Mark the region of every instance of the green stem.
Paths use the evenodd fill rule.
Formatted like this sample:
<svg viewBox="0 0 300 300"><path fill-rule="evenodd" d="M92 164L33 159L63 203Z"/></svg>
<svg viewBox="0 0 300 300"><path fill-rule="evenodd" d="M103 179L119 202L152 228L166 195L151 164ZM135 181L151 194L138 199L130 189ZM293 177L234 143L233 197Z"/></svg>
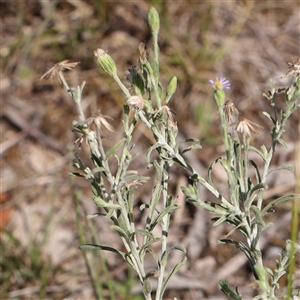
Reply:
<svg viewBox="0 0 300 300"><path fill-rule="evenodd" d="M167 162L162 160L160 164L161 168L163 172L162 182L163 182L162 196L163 200L163 209L166 209L168 206L168 186L169 172L170 166ZM167 245L168 233L170 218L170 214L167 214L163 217L161 227L162 225L162 238L161 251L162 255L164 255L167 249ZM158 272L159 272L158 279L156 298L156 300L162 300L163 298L163 282L166 265L161 263Z"/></svg>
<svg viewBox="0 0 300 300"><path fill-rule="evenodd" d="M80 244L85 244L86 242L84 236L83 230L82 223L80 219L79 204L79 200L81 197L80 192L79 190L75 191L75 183L73 177L70 177L72 188L73 186L73 197L72 197L74 205L75 211L76 221L76 225L79 237ZM92 273L92 270L87 257L87 253L83 250L82 253L84 260L85 265L90 281L94 295L96 299L101 299L100 295L98 293L98 289L95 283L94 277ZM71 165L69 169L72 169Z"/></svg>
<svg viewBox="0 0 300 300"><path fill-rule="evenodd" d="M244 163L243 168L244 172L243 175L244 181L244 185L245 191L243 192L247 192L248 190L248 169L249 157L248 159L249 145L250 139L243 135L244 153Z"/></svg>
<svg viewBox="0 0 300 300"><path fill-rule="evenodd" d="M117 74L115 73L112 75L114 79L120 87L128 99L129 97L130 99L131 95L129 91L121 81Z"/></svg>
<svg viewBox="0 0 300 300"><path fill-rule="evenodd" d="M236 183L236 181L234 177L232 166L233 160L233 148L231 138L227 132L227 127L225 114L222 106L218 106L221 120L221 123L222 135L225 147L226 158L227 164L225 168L227 175L229 187L229 194L233 194Z"/></svg>
<svg viewBox="0 0 300 300"><path fill-rule="evenodd" d="M154 54L154 59L156 62L159 70L159 53L158 38L158 32L153 32L153 38Z"/></svg>
<svg viewBox="0 0 300 300"><path fill-rule="evenodd" d="M295 168L296 182L297 182L296 187L296 194L294 199L293 206L291 225L291 239L292 247L291 251L292 255L290 256L287 280L287 299L292 299L293 279L294 275L295 263L295 255L292 254L295 253L296 249L297 237L299 229L298 226L299 217L300 203L300 147L300 123L298 123L298 143L296 151L296 164ZM300 111L299 113L299 118L300 116Z"/></svg>
<svg viewBox="0 0 300 300"><path fill-rule="evenodd" d="M75 103L77 107L79 114L79 118L81 122L85 121L85 118L81 104L82 93L83 87L84 89L85 82L83 82L82 86L76 90L71 90L65 79L62 71L59 72L59 77L61 81L63 86Z"/></svg>

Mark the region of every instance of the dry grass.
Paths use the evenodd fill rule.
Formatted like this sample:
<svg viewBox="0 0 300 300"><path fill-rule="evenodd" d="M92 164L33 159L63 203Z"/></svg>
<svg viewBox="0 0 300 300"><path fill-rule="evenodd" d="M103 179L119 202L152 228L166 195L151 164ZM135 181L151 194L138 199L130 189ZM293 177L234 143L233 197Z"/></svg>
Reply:
<svg viewBox="0 0 300 300"><path fill-rule="evenodd" d="M1 114L2 198L7 200L2 206L2 212L8 209L10 220L6 227L20 242L18 248L2 252L11 259L20 257L24 268L37 273L26 277L12 276L2 288L1 293L6 298L17 296L21 299L62 299L68 296L74 299L93 299L92 293L81 255L76 249L79 244L72 199L73 191L68 177L69 163L74 157L66 150L72 147L75 137L71 130L71 121L77 118L74 105L56 80L51 83L38 80L40 76L56 62L68 59L82 62L68 77L73 86L87 80L84 103L87 117L100 108L102 113L113 117L116 134L107 134L106 147L113 145L121 136L121 116L124 97L109 77L98 69L92 52L99 47L107 50L117 64L120 76L124 77L125 69L132 64L138 65L138 45L142 40L151 48L150 32L147 25L147 14L150 4L146 1L122 3L115 2L73 1L69 0L57 3L42 1L19 2L1 1L1 87L2 109ZM192 136L200 139L204 150L195 152L189 157L202 172L220 152L218 117L207 80L222 75L230 79L232 86L230 96L244 116L265 127L255 142L260 144L268 139L270 125L261 112L270 110L261 92L267 92L271 78L278 85L287 68L287 62L299 57L299 1L239 1L208 1L166 2L155 5L161 16L160 50L161 54L162 83L165 87L172 75L176 75L179 81L177 93L171 103L172 110L176 112L180 140ZM217 240L232 229L225 226L211 228L210 215L185 205L178 187L187 181L187 175L176 166L171 179L173 192L184 207L180 213L174 215L170 236L171 244L182 244L187 247L190 261L172 283L167 299L224 299L218 288L218 279L227 277L232 285L238 285L244 295L251 297L255 294L255 287L249 285L252 279L243 256L231 247L217 246ZM264 242L264 254L273 264L279 248L289 236L290 216L290 205L286 205L269 218L276 220L275 226L268 231ZM298 120L295 114L290 121L284 137L290 147L288 151L279 150L273 164L294 164L294 152ZM269 183L268 199L294 190L295 179L285 174ZM125 265L112 255L105 255L112 278L117 282L125 282L128 275ZM119 239L109 231L109 222L103 218L95 220L101 243L121 247ZM95 213L88 182L77 180L76 184L83 190L82 203L82 221L87 213ZM150 134L140 125L133 140L142 154ZM37 265L33 267L26 251L21 248L40 250ZM146 187L141 190L137 203L143 203L147 192ZM146 166L137 161L134 167L146 175ZM222 187L224 180L221 171L214 174ZM52 271L45 283L42 279L48 267ZM120 292L117 299L130 299ZM143 221L143 217L137 209L137 220ZM43 295L38 293L44 283ZM2 235L3 242L8 243L7 238ZM234 256L234 264L227 263ZM88 157L84 145L82 151Z"/></svg>

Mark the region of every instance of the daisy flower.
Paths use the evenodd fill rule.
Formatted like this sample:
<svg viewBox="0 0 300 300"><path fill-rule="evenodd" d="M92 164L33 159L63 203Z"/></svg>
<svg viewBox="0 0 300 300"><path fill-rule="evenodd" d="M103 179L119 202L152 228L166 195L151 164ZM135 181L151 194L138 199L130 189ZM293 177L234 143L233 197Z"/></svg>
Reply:
<svg viewBox="0 0 300 300"><path fill-rule="evenodd" d="M214 80L210 80L208 81L211 85L213 89L218 90L223 90L230 89L230 84L229 79L228 81L225 77L221 77L220 80L217 76L215 82Z"/></svg>

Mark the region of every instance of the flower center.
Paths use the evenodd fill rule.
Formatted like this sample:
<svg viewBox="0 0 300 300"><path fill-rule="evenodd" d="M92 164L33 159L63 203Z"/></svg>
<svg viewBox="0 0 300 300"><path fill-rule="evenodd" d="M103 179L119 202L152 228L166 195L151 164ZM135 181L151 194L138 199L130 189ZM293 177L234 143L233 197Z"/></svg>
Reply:
<svg viewBox="0 0 300 300"><path fill-rule="evenodd" d="M223 84L219 81L215 81L214 84L215 84L215 88L219 90L221 90L223 86Z"/></svg>

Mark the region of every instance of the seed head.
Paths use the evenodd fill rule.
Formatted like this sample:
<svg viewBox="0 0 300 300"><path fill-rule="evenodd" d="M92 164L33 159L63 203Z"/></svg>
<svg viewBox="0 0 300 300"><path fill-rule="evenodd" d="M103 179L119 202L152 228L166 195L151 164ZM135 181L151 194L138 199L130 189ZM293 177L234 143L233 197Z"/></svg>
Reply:
<svg viewBox="0 0 300 300"><path fill-rule="evenodd" d="M234 126L234 128L236 131L241 133L245 137L250 139L252 133L257 134L258 134L258 129L262 129L263 127L243 117L239 117L238 120L231 124L230 126Z"/></svg>
<svg viewBox="0 0 300 300"><path fill-rule="evenodd" d="M64 60L64 61L57 63L50 69L40 77L41 81L43 79L48 79L50 78L51 80L55 78L58 78L60 82L61 81L60 76L59 76L62 71L66 70L70 70L78 65L81 62L69 62L69 60Z"/></svg>
<svg viewBox="0 0 300 300"><path fill-rule="evenodd" d="M133 108L136 112L138 112L144 108L144 101L142 97L135 95L136 96L132 96L127 100L127 104Z"/></svg>
<svg viewBox="0 0 300 300"><path fill-rule="evenodd" d="M289 67L285 76L287 77L291 75L295 75L293 76L298 77L300 74L300 57L297 62L288 62Z"/></svg>
<svg viewBox="0 0 300 300"><path fill-rule="evenodd" d="M155 113L154 117L156 117L157 114L161 112L163 116L164 119L167 119L171 127L173 127L176 131L177 129L177 125L175 121L174 122L173 113L175 116L175 113L169 108L167 104L163 104L160 109Z"/></svg>
<svg viewBox="0 0 300 300"><path fill-rule="evenodd" d="M141 62L144 63L147 59L147 54L146 47L144 43L140 43L139 47L140 57Z"/></svg>
<svg viewBox="0 0 300 300"><path fill-rule="evenodd" d="M227 121L229 124L234 117L235 116L239 116L240 114L238 110L232 101L228 100L227 100L223 106L223 110Z"/></svg>
<svg viewBox="0 0 300 300"><path fill-rule="evenodd" d="M101 134L102 132L102 128L103 126L107 129L112 132L115 132L115 129L110 125L106 119L114 120L109 116L107 116L100 113L100 111L99 110L96 114L86 120L85 120L84 124L85 124L89 127L93 124L97 127Z"/></svg>

